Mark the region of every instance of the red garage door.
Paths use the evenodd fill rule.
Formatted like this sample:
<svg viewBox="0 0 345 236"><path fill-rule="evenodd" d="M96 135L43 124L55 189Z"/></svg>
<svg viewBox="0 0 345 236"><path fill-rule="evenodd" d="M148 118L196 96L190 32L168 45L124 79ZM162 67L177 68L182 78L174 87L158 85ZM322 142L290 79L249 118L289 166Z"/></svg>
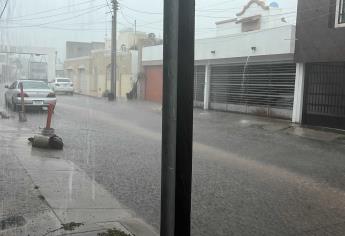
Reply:
<svg viewBox="0 0 345 236"><path fill-rule="evenodd" d="M163 70L162 66L149 66L151 67L146 67L146 73L145 94L145 100L162 103L162 99L163 81Z"/></svg>

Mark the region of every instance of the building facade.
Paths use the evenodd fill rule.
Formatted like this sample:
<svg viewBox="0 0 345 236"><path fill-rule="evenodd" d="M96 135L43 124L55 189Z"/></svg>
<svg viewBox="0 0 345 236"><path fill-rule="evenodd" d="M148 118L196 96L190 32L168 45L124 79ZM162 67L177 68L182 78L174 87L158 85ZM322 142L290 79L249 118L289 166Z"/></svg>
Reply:
<svg viewBox="0 0 345 236"><path fill-rule="evenodd" d="M64 64L65 76L72 79L76 92L81 94L99 97L107 95L110 90L111 68L111 48L105 48L105 43L102 48L93 49L89 51L87 56L84 56L85 52L76 57L66 59ZM117 52L117 79L116 81L117 97L125 97L132 90L133 86L136 82L138 71L138 52L135 50L125 50ZM74 45L79 46L75 43Z"/></svg>
<svg viewBox="0 0 345 236"><path fill-rule="evenodd" d="M99 42L85 43L87 42L66 42L66 59L64 63L65 76L73 79L75 86L77 92L88 95L95 96L101 96L105 95L110 91L111 71L111 40L106 39L105 43ZM159 44L163 41L159 39L152 33L148 33L141 32L128 28L119 31L117 42L117 80L116 82L117 96L122 97L126 97L129 92L133 93L140 96L142 88L138 83L138 78L142 77L139 65L141 61L143 47Z"/></svg>
<svg viewBox="0 0 345 236"><path fill-rule="evenodd" d="M295 107L293 115L293 121L298 123L335 128L345 129L345 13L345 5L344 0L332 0L328 1L318 0L299 0L298 7L296 38L296 48L295 59L297 63L296 89L295 96Z"/></svg>
<svg viewBox="0 0 345 236"><path fill-rule="evenodd" d="M296 65L294 61L295 39L295 27L284 20L285 11L276 6L266 5L264 1L250 0L234 18L216 23L217 37L196 40L195 49L194 101L196 106L216 110L241 112L288 119L292 119ZM144 48L142 61L145 72L145 99L156 102L161 102L163 78L162 69L162 55L163 45Z"/></svg>
<svg viewBox="0 0 345 236"><path fill-rule="evenodd" d="M18 79L39 79L47 81L51 81L55 79L56 67L56 49L52 48L38 47L19 47L0 45L0 77L2 81L12 81ZM43 69L43 73L39 71ZM44 74L44 76L40 75Z"/></svg>

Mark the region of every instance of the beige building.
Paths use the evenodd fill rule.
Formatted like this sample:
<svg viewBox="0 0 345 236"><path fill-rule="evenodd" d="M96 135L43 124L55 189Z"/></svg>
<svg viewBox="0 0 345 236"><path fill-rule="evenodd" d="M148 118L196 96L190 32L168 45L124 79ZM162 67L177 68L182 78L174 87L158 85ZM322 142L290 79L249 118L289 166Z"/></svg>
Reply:
<svg viewBox="0 0 345 236"><path fill-rule="evenodd" d="M105 40L105 42L92 42L88 43L82 42L66 42L66 59L64 64L65 76L72 79L74 83L76 92L82 94L100 97L110 91L111 65L111 44L110 40ZM126 97L126 94L132 90L138 79L140 72L141 52L143 47L154 45L161 44L162 40L156 38L153 33L147 34L143 32L134 31L133 29L126 29L119 32L117 43L117 78L116 85L118 97Z"/></svg>
<svg viewBox="0 0 345 236"><path fill-rule="evenodd" d="M111 52L110 48L105 48L105 43L103 49L98 49L90 50L89 55L71 58L66 59L64 65L65 72L67 77L72 79L75 86L75 91L78 93L87 95L100 97L106 94L110 90L111 60ZM117 78L116 85L118 97L126 97L126 94L132 90L133 86L137 79L139 62L137 50L124 50L122 51L118 51L117 56Z"/></svg>

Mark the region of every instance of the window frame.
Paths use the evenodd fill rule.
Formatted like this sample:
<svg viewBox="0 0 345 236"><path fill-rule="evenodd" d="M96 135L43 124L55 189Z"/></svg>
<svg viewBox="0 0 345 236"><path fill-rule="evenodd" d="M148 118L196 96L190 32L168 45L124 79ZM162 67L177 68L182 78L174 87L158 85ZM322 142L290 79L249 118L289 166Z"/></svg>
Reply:
<svg viewBox="0 0 345 236"><path fill-rule="evenodd" d="M340 15L343 14L344 16L345 12L345 11L343 12L342 12L344 8L345 0L337 0L336 2L336 6L335 23L335 28L344 27L345 27L345 20L341 24L340 19Z"/></svg>

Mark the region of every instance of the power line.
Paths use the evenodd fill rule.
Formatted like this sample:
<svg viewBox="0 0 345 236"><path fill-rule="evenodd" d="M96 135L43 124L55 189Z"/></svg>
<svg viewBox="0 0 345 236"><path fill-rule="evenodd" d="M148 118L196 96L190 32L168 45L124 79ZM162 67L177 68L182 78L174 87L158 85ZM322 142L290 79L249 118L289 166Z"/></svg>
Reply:
<svg viewBox="0 0 345 236"><path fill-rule="evenodd" d="M163 22L161 20L150 22L143 24L137 26L140 27L155 29L160 31L164 28L160 27L155 27L151 26L152 24L157 23L162 23ZM69 25L75 26L79 25L84 26L82 25L100 24L104 24L112 22L110 21L101 21L97 22L87 22L89 23L84 22L76 23L64 24L64 26ZM14 25L16 26L12 26L12 28L38 27L41 25ZM121 13L124 18L128 24L132 26L131 19L130 21L121 9ZM201 29L208 30L216 30L215 28L205 27L207 28L202 27L204 28L197 28L198 31L203 30ZM271 15L273 16L277 16L282 15L286 17L286 18L289 17L287 13L285 14L281 14ZM269 22L280 21L281 21L280 17L279 19L270 19ZM232 27L228 27L225 29L223 30L227 30L232 28L236 28L238 26L234 26ZM48 24L49 23L44 23L44 25ZM123 23L121 24L125 26L125 24ZM295 12L291 12L289 14L293 13ZM11 26L7 27L10 28L11 28ZM60 21L59 19L58 24Z"/></svg>
<svg viewBox="0 0 345 236"><path fill-rule="evenodd" d="M163 15L163 13L161 12L152 12L148 11L140 10L133 8L127 6L122 3L121 2L121 6L131 11L142 14L155 15ZM213 18L217 19L216 18L222 19L221 18L225 19L226 18L232 18L228 16L213 16L201 15L199 14L195 16L198 17ZM317 9L320 7L317 7L313 8L305 9L301 11L298 12L304 12L305 12ZM229 1L230 0L226 1L212 5L210 6L220 5L224 3L229 3ZM297 13L297 11L292 11L294 12L285 13L281 13L282 16L284 14ZM206 10L196 10L196 12L199 11L208 11ZM261 16L264 17L270 17L268 16ZM329 5L328 3L327 7ZM243 8L238 8L241 9ZM277 15L279 14L274 14ZM234 7L233 9L235 9Z"/></svg>
<svg viewBox="0 0 345 236"><path fill-rule="evenodd" d="M45 25L57 23L70 20L75 18L78 17L88 14L92 12L94 12L103 8L107 6L105 5L102 6L95 9L93 7L92 10L70 17L57 20L43 23L39 24L30 25L18 26L14 26L10 28L26 28L37 27Z"/></svg>
<svg viewBox="0 0 345 236"><path fill-rule="evenodd" d="M161 28L150 26L150 25L156 22L160 22L161 21L155 21L155 22L151 22L143 25L139 25L139 27L148 28L150 28L156 30L162 31L163 28ZM305 22L317 19L323 17L327 16L331 13L327 12L328 13L320 15L313 17L312 17L309 19L304 19ZM288 14L292 14L296 12L287 12L285 13L278 14L267 16L262 16L265 17L272 17L280 15L285 16L286 18L295 17L293 16L287 16ZM197 28L196 32L203 32L211 30L219 30L221 29L209 28ZM39 25L23 26L15 26L11 28L33 27L39 27L43 24ZM56 28L56 27L53 29L64 30L77 30L79 29L74 29ZM309 11L317 8L308 8L310 9L305 9L305 11ZM282 19L273 19L270 21L279 21ZM234 27L229 27L223 30L227 30L231 28L236 28ZM102 29L89 29L92 30L104 30ZM45 23L44 25L49 24L52 22L47 22L49 23ZM130 21L127 21L131 26L133 24L128 22ZM124 22L123 24L122 22L121 24L125 26ZM81 29L83 31L87 29ZM126 13L122 12L123 15ZM72 25L77 25L75 24L69 24ZM129 15L127 14L126 14L127 16ZM59 21L60 20L56 21L59 22ZM103 22L98 22L101 23ZM84 23L79 23L82 24ZM148 25L149 25L149 26L145 26ZM12 27L7 27L10 28Z"/></svg>
<svg viewBox="0 0 345 236"><path fill-rule="evenodd" d="M157 15L163 15L163 13L156 12L152 12L139 10L132 8L125 6L127 5L122 4L120 5L127 9L131 11L136 12L141 14L145 14L152 15L152 14ZM223 19L232 18L229 16L213 16L197 14L196 17L212 18L215 19ZM281 15L293 13L296 13L296 11L292 12L286 13L281 13ZM264 17L268 17L273 16L275 15L273 15L268 16L261 16ZM278 14L277 14L276 15L280 15Z"/></svg>
<svg viewBox="0 0 345 236"><path fill-rule="evenodd" d="M114 11L113 10L110 5L108 0L106 0L106 3L108 7L110 12Z"/></svg>
<svg viewBox="0 0 345 236"><path fill-rule="evenodd" d="M163 13L161 12L151 12L139 10L129 7L121 3L120 6L121 6L129 10L139 13L144 14L148 14L153 15L151 14L156 15L163 15Z"/></svg>
<svg viewBox="0 0 345 236"><path fill-rule="evenodd" d="M121 8L120 11L120 12L123 18L126 22L132 26L134 25L134 23L130 22L125 15L122 10Z"/></svg>
<svg viewBox="0 0 345 236"><path fill-rule="evenodd" d="M0 19L1 19L4 13L7 6L9 0L6 0L5 4L2 10L0 15Z"/></svg>
<svg viewBox="0 0 345 236"><path fill-rule="evenodd" d="M207 8L221 5L231 2L231 1L227 0L225 1L223 1L219 3L212 4L207 6ZM232 0L233 3L235 1L233 0Z"/></svg>
<svg viewBox="0 0 345 236"><path fill-rule="evenodd" d="M104 31L108 29L104 28L66 28L58 26L32 26L32 28L37 28L53 30L70 31ZM128 26L124 23L119 21L117 23L123 26ZM17 27L12 27L15 28L21 28L26 26L19 26ZM83 23L84 25L88 25L87 23ZM11 29L10 27L9 29ZM111 24L111 21L110 22Z"/></svg>
<svg viewBox="0 0 345 236"><path fill-rule="evenodd" d="M8 21L26 21L37 20L50 18L62 15L65 15L73 13L80 12L96 8L102 6L104 6L104 4L100 5L99 5L91 7L86 8L76 11L70 12L70 11L58 13L59 14L44 16L31 18L17 19L8 19Z"/></svg>
<svg viewBox="0 0 345 236"><path fill-rule="evenodd" d="M88 3L95 2L95 0L89 0L87 1L82 2L75 4L71 4L63 6L58 8L54 8L42 11L32 13L20 16L18 16L11 18L7 19L10 20L19 19L25 17L30 16L43 14L51 12L58 11L62 9L70 8L71 7L83 5Z"/></svg>

